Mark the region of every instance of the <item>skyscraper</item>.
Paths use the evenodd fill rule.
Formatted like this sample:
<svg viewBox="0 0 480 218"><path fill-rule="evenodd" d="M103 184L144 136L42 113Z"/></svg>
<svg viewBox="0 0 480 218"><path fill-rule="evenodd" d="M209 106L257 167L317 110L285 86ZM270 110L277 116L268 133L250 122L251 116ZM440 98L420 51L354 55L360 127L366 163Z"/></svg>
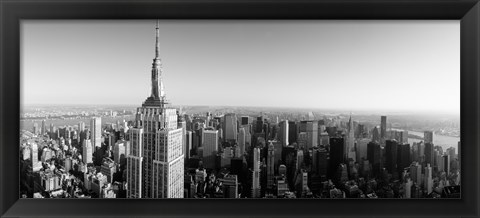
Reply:
<svg viewBox="0 0 480 218"><path fill-rule="evenodd" d="M87 139L83 141L83 150L82 155L83 161L85 164L94 162L92 161L93 151L92 144L90 139Z"/></svg>
<svg viewBox="0 0 480 218"><path fill-rule="evenodd" d="M309 121L307 124L307 130L306 128L307 136L307 146L309 149L313 147L317 147L318 145L318 122L314 121Z"/></svg>
<svg viewBox="0 0 480 218"><path fill-rule="evenodd" d="M444 168L443 168L446 174L449 175L450 173L450 155L446 154L448 155L443 155L442 158Z"/></svg>
<svg viewBox="0 0 480 218"><path fill-rule="evenodd" d="M386 138L387 121L387 117L385 116L381 116L381 122L380 137L383 142Z"/></svg>
<svg viewBox="0 0 480 218"><path fill-rule="evenodd" d="M193 147L192 148L193 144L193 135L192 131L187 131L186 134L186 144L185 142L186 149L186 153L184 154L186 159L189 159L190 158L190 154Z"/></svg>
<svg viewBox="0 0 480 218"><path fill-rule="evenodd" d="M426 164L428 165L425 168L424 185L424 189L427 193L428 194L432 192L433 186L432 173L432 169L430 164Z"/></svg>
<svg viewBox="0 0 480 218"><path fill-rule="evenodd" d="M297 126L295 122L296 121L289 121L288 124L288 144L292 144L297 142Z"/></svg>
<svg viewBox="0 0 480 218"><path fill-rule="evenodd" d="M79 122L79 132L83 132L85 129L85 123L83 122Z"/></svg>
<svg viewBox="0 0 480 218"><path fill-rule="evenodd" d="M373 141L367 144L367 159L368 159L370 164L372 164L372 171L374 175L378 175L380 172L382 166L381 151L381 147L379 143L374 141Z"/></svg>
<svg viewBox="0 0 480 218"><path fill-rule="evenodd" d="M329 165L328 176L329 178L333 178L340 164L345 163L345 157L344 142L344 138L340 137L335 137L337 138L330 138L330 161Z"/></svg>
<svg viewBox="0 0 480 218"><path fill-rule="evenodd" d="M430 164L433 168L434 162L434 146L433 144L429 142L430 143L425 143L424 153L425 157L425 163Z"/></svg>
<svg viewBox="0 0 480 218"><path fill-rule="evenodd" d="M131 150L130 154L127 158L127 187L133 190L127 190L127 197L132 198L183 198L183 188L184 162L182 128L178 128L177 118L178 118L176 109L167 107L168 103L166 99L162 77L161 61L159 55L159 30L157 22L156 33L155 58L153 60L151 74L151 94L144 102L141 107L137 108L134 127L130 129Z"/></svg>
<svg viewBox="0 0 480 218"><path fill-rule="evenodd" d="M31 148L30 146L31 151L30 151L32 166L32 171L34 172L39 171L42 167L41 161L40 163L38 160L38 147L37 143L33 142L32 144L31 142Z"/></svg>
<svg viewBox="0 0 480 218"><path fill-rule="evenodd" d="M152 189L153 194L152 195L153 198L183 198L184 180L184 164L183 145L182 141L183 135L182 127L177 129L164 129L157 132L157 142L154 160L153 161L153 172L152 176L153 180Z"/></svg>
<svg viewBox="0 0 480 218"><path fill-rule="evenodd" d="M381 141L381 140L378 130L377 126L376 125L372 131L372 141L375 142L380 143Z"/></svg>
<svg viewBox="0 0 480 218"><path fill-rule="evenodd" d="M393 174L393 173L397 172L397 166L398 148L398 144L396 140L386 140L385 153L386 157L385 158L386 169L387 169L389 173Z"/></svg>
<svg viewBox="0 0 480 218"><path fill-rule="evenodd" d="M431 131L424 131L424 142L427 143L433 143L433 132Z"/></svg>
<svg viewBox="0 0 480 218"><path fill-rule="evenodd" d="M410 177L415 184L420 186L421 182L421 172L422 174L421 166L418 162L414 162L410 165L409 172Z"/></svg>
<svg viewBox="0 0 480 218"><path fill-rule="evenodd" d="M232 140L236 141L237 139L237 119L236 114L232 113L228 113L230 114L225 114L224 118L223 127L224 140Z"/></svg>
<svg viewBox="0 0 480 218"><path fill-rule="evenodd" d="M275 160L274 146L272 142L270 142L268 146L267 159L267 189L269 190L273 190L274 180L274 171L275 163L274 158Z"/></svg>
<svg viewBox="0 0 480 218"><path fill-rule="evenodd" d="M33 129L32 130L33 134L36 134L34 135L38 134L38 124L36 123L33 124Z"/></svg>
<svg viewBox="0 0 480 218"><path fill-rule="evenodd" d="M43 120L42 121L41 132L42 136L45 135L46 131L46 126L45 122L47 121Z"/></svg>
<svg viewBox="0 0 480 218"><path fill-rule="evenodd" d="M142 153L143 145L142 147L143 141L143 129L137 129L133 128L129 130L130 132L130 150L127 156L127 179L126 177L127 185L127 198L143 198L142 191L142 184L143 176L142 178L143 164L143 151Z"/></svg>
<svg viewBox="0 0 480 218"><path fill-rule="evenodd" d="M318 122L312 121L301 121L299 127L299 136L298 140L300 141L300 134L305 133L303 140L305 144L305 148L308 150L309 149L317 146L318 138Z"/></svg>
<svg viewBox="0 0 480 218"><path fill-rule="evenodd" d="M254 148L253 151L253 161L252 180L252 194L251 192L252 198L259 198L260 196L261 187L260 186L260 148Z"/></svg>
<svg viewBox="0 0 480 218"><path fill-rule="evenodd" d="M203 158L204 167L212 169L215 168L215 157L218 151L218 134L219 136L218 130L216 130L212 128L208 128L203 131L203 138L202 136L203 142L202 146L203 148L203 155L202 160Z"/></svg>
<svg viewBox="0 0 480 218"><path fill-rule="evenodd" d="M289 137L288 139L289 133L289 129L288 124L289 124L288 120L285 120L280 122L280 133L279 135L280 141L282 144L282 146L287 146L289 143Z"/></svg>
<svg viewBox="0 0 480 218"><path fill-rule="evenodd" d="M404 169L410 166L411 162L410 153L410 144L399 144L397 148L397 162L398 172L403 172Z"/></svg>
<svg viewBox="0 0 480 218"><path fill-rule="evenodd" d="M243 156L245 152L246 136L245 128L243 127L242 126L239 130L238 138L239 154L237 155L238 157Z"/></svg>
<svg viewBox="0 0 480 218"><path fill-rule="evenodd" d="M370 140L366 138L362 138L357 141L357 145L355 150L356 156L356 160L357 162L361 162L362 158L365 159L367 159L367 155L368 147L367 147L370 142Z"/></svg>
<svg viewBox="0 0 480 218"><path fill-rule="evenodd" d="M355 147L355 140L354 127L353 122L351 116L350 116L347 130L348 134L346 138L346 150L347 158L349 159L353 159L355 163L356 160Z"/></svg>
<svg viewBox="0 0 480 218"><path fill-rule="evenodd" d="M91 119L90 126L91 133L90 135L92 143L92 146L96 148L97 147L101 147L101 139L102 135L101 122L101 117L94 117Z"/></svg>
<svg viewBox="0 0 480 218"><path fill-rule="evenodd" d="M114 146L114 161L116 164L120 164L122 159L123 160L126 156L126 141L120 140L122 141L117 141Z"/></svg>
<svg viewBox="0 0 480 218"><path fill-rule="evenodd" d="M186 140L187 134L187 129L186 125L187 125L185 120L183 116L178 116L178 128L181 128L182 130L182 148L184 156L185 157L186 157L188 152L190 152L187 149L187 138Z"/></svg>

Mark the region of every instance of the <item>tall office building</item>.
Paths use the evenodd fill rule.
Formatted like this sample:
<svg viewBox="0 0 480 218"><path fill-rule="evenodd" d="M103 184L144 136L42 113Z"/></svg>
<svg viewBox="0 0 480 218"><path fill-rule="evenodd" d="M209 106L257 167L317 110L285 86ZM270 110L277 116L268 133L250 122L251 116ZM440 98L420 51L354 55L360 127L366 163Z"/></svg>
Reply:
<svg viewBox="0 0 480 218"><path fill-rule="evenodd" d="M449 175L450 173L450 155L446 154L448 155L444 155L442 156L443 168L446 174Z"/></svg>
<svg viewBox="0 0 480 218"><path fill-rule="evenodd" d="M386 139L387 122L387 117L385 116L381 116L381 122L380 137L382 141Z"/></svg>
<svg viewBox="0 0 480 218"><path fill-rule="evenodd" d="M215 169L215 158L218 151L218 140L219 134L218 130L216 130L212 128L205 128L203 132L203 136L202 138L203 142L202 146L203 150L202 160L203 160L204 167L211 169Z"/></svg>
<svg viewBox="0 0 480 218"><path fill-rule="evenodd" d="M346 141L346 150L347 158L349 159L353 159L354 163L356 161L355 144L355 137L353 121L351 117L352 116L350 116L348 124L347 134Z"/></svg>
<svg viewBox="0 0 480 218"><path fill-rule="evenodd" d="M362 138L357 141L357 145L355 150L356 156L356 161L361 163L362 159L367 159L367 155L368 145L371 141L370 140L366 138Z"/></svg>
<svg viewBox="0 0 480 218"><path fill-rule="evenodd" d="M116 164L120 164L122 160L126 158L127 154L126 155L126 150L127 142L122 140L120 140L116 142L114 146L114 161Z"/></svg>
<svg viewBox="0 0 480 218"><path fill-rule="evenodd" d="M285 120L280 122L280 128L279 135L280 141L282 144L282 146L287 146L289 143L289 137L288 139L289 133L289 129L288 124L289 124L288 120Z"/></svg>
<svg viewBox="0 0 480 218"><path fill-rule="evenodd" d="M379 175L380 171L382 167L381 151L381 147L379 143L375 141L373 141L367 144L367 158L369 162L372 166L372 171L374 175Z"/></svg>
<svg viewBox="0 0 480 218"><path fill-rule="evenodd" d="M404 182L405 188L404 187L405 194L405 198L411 198L411 195L413 183L411 179L409 177L405 183Z"/></svg>
<svg viewBox="0 0 480 218"><path fill-rule="evenodd" d="M396 140L386 140L385 151L386 151L385 154L386 155L385 159L386 169L387 169L389 173L393 174L398 171L397 170L398 144Z"/></svg>
<svg viewBox="0 0 480 218"><path fill-rule="evenodd" d="M318 122L312 121L301 121L299 127L299 131L298 140L301 141L300 137L303 137L302 140L303 142L304 140L305 148L308 150L313 147L317 147L318 137ZM303 133L306 135L302 136L299 135Z"/></svg>
<svg viewBox="0 0 480 218"><path fill-rule="evenodd" d="M46 122L45 124L46 120L42 120L41 128L41 132L42 136L46 134Z"/></svg>
<svg viewBox="0 0 480 218"><path fill-rule="evenodd" d="M447 155L450 155L450 159L452 160L456 157L456 153L455 150L457 150L453 147L451 147L447 149L446 152Z"/></svg>
<svg viewBox="0 0 480 218"><path fill-rule="evenodd" d="M83 132L85 129L85 123L83 122L79 122L79 132Z"/></svg>
<svg viewBox="0 0 480 218"><path fill-rule="evenodd" d="M269 190L273 190L274 182L274 178L275 160L275 151L274 146L272 142L270 142L268 146L267 157L267 189Z"/></svg>
<svg viewBox="0 0 480 218"><path fill-rule="evenodd" d="M32 133L36 135L38 134L38 124L36 122L33 124Z"/></svg>
<svg viewBox="0 0 480 218"><path fill-rule="evenodd" d="M308 149L315 147L318 147L318 122L314 121L309 121L307 124L307 130L306 128L307 136L307 145Z"/></svg>
<svg viewBox="0 0 480 218"><path fill-rule="evenodd" d="M183 198L183 188L184 162L182 128L178 128L178 117L176 109L168 107L168 103L165 96L162 74L161 61L159 55L159 29L157 22L156 33L155 58L153 60L151 74L151 94L144 102L141 107L137 107L135 123L130 130L130 142L132 148L127 158L127 187L131 189L127 191L127 197L132 198Z"/></svg>
<svg viewBox="0 0 480 218"><path fill-rule="evenodd" d="M127 185L127 198L143 198L142 191L142 182L143 178L142 174L143 168L143 150L142 152L143 146L143 129L137 129L133 128L129 130L130 134L130 148L127 154L127 179L126 177Z"/></svg>
<svg viewBox="0 0 480 218"><path fill-rule="evenodd" d="M259 116L258 118L257 116L257 119L255 123L254 132L255 133L261 133L263 132L263 128L264 120L263 116Z"/></svg>
<svg viewBox="0 0 480 218"><path fill-rule="evenodd" d="M243 127L242 126L239 130L238 138L239 154L236 156L239 157L243 156L245 152L246 136L245 128Z"/></svg>
<svg viewBox="0 0 480 218"><path fill-rule="evenodd" d="M186 148L186 153L184 154L186 159L189 159L190 157L190 155L192 151L191 151L193 147L193 135L192 131L187 131L186 134L186 138L185 136L186 142L185 144Z"/></svg>
<svg viewBox="0 0 480 218"><path fill-rule="evenodd" d="M293 121L289 121L288 124L288 143L289 145L297 142L297 126L295 122Z"/></svg>
<svg viewBox="0 0 480 218"><path fill-rule="evenodd" d="M417 162L415 162L410 165L410 171L409 169L410 176L414 183L419 186L422 184L422 170L421 165Z"/></svg>
<svg viewBox="0 0 480 218"><path fill-rule="evenodd" d="M187 134L187 125L185 120L184 117L179 115L177 119L178 119L178 123L176 124L179 126L177 127L182 129L182 148L184 156L185 157L186 157L189 151L188 152L187 145L187 138L186 140ZM207 114L207 118L209 117Z"/></svg>
<svg viewBox="0 0 480 218"><path fill-rule="evenodd" d="M312 173L317 175L323 180L327 178L328 162L328 153L326 149L324 148L313 149L312 166Z"/></svg>
<svg viewBox="0 0 480 218"><path fill-rule="evenodd" d="M427 143L433 143L433 139L434 135L433 131L424 131L424 142Z"/></svg>
<svg viewBox="0 0 480 218"><path fill-rule="evenodd" d="M260 148L257 148L257 147L253 149L253 160L252 179L252 194L251 192L252 198L259 198L261 193L260 178L260 166L261 162L260 161Z"/></svg>
<svg viewBox="0 0 480 218"><path fill-rule="evenodd" d="M101 128L101 117L94 117L91 119L90 126L91 133L90 135L92 143L92 146L96 148L101 146L102 129Z"/></svg>
<svg viewBox="0 0 480 218"><path fill-rule="evenodd" d="M93 147L90 139L87 139L83 141L82 152L83 150L82 154L83 162L86 164L91 163L93 162L92 158L93 154Z"/></svg>
<svg viewBox="0 0 480 218"><path fill-rule="evenodd" d="M155 154L156 155L153 161L153 176L152 198L183 198L184 184L184 164L183 145L182 141L183 135L182 127L177 129L164 129L157 132L157 144Z"/></svg>
<svg viewBox="0 0 480 218"><path fill-rule="evenodd" d="M225 114L224 118L223 127L224 140L232 140L236 141L237 139L237 118L235 113L227 113L229 114Z"/></svg>
<svg viewBox="0 0 480 218"><path fill-rule="evenodd" d="M411 162L410 144L399 144L397 148L397 164L398 172L403 172L404 169L410 166Z"/></svg>
<svg viewBox="0 0 480 218"><path fill-rule="evenodd" d="M33 142L32 144L31 142L31 148L30 146L31 151L30 151L32 166L32 171L35 172L40 171L42 168L42 163L38 161L38 147L37 143Z"/></svg>
<svg viewBox="0 0 480 218"><path fill-rule="evenodd" d="M429 195L432 192L433 188L432 172L432 168L430 164L426 164L428 165L425 168L424 185L424 189Z"/></svg>
<svg viewBox="0 0 480 218"><path fill-rule="evenodd" d="M376 125L372 131L372 141L375 142L380 143L381 141L380 134L379 134L377 126Z"/></svg>
<svg viewBox="0 0 480 218"><path fill-rule="evenodd" d="M433 168L434 164L434 145L432 143L428 142L429 143L425 143L424 149L425 163L430 164Z"/></svg>
<svg viewBox="0 0 480 218"><path fill-rule="evenodd" d="M329 165L328 176L329 178L333 178L340 164L345 163L345 161L344 138L340 137L336 137L334 138L330 138L330 161Z"/></svg>

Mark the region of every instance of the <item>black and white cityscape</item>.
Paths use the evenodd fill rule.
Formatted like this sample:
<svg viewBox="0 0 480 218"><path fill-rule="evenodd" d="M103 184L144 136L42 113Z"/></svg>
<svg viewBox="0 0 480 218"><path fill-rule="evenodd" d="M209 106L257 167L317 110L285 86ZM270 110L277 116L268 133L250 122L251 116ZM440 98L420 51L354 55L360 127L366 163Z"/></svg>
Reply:
<svg viewBox="0 0 480 218"><path fill-rule="evenodd" d="M205 104L183 102L179 105L169 98L170 94L168 75L168 54L163 54L160 43L170 43L162 40L162 21L147 22L152 43L147 55L153 53L153 61L146 72L126 73L127 76L144 81L144 87L132 86L127 80L122 84L112 84L115 88L114 104L93 102L89 104L53 104L30 101L22 105L20 121L20 198L284 198L413 198L461 198L461 152L459 103L446 94L426 95L413 91L414 95L408 95L409 84L402 84L405 88L404 92L391 91L391 99L376 98L376 94L354 89L348 85L356 83L352 77L343 77L345 82L337 80L318 81L318 92L303 91L294 85L275 83L276 77L271 77L269 81L257 81L255 75L246 73L250 82L244 84L245 93L227 87L237 81L229 76L210 78L207 84L197 82L198 86L185 86L182 93L191 96ZM74 78L44 78L40 83L44 89L49 89L49 83L62 83L72 86L71 90L51 90L53 100L57 92L63 93L74 102L78 93L86 93L87 97L102 92L112 81L105 76L88 78L106 84L102 88L76 82ZM409 78L415 86L438 86L459 94L459 84L453 85L438 82L433 78L424 84ZM400 105L410 105L409 110L371 109L373 105L387 103L392 99L402 101ZM376 83L396 83L396 77L377 76L363 80L371 83L357 81L361 86L372 86ZM121 97L139 89L146 90L137 104L132 104ZM256 93L266 102L274 102L277 98L291 106L257 104L251 93ZM454 105L452 113L430 110L425 104L441 109L436 100L447 106ZM279 85L290 94L256 91ZM295 98L319 103L322 107L294 104ZM202 86L214 86L218 83L217 93L201 94ZM237 106L226 103L208 104L225 98L239 99ZM324 100L323 95L347 105L351 103L353 107L340 107L330 100ZM338 90L324 89L323 83L337 83ZM29 85L23 85L24 93L38 92ZM459 70L445 74L451 75L459 81ZM189 81L191 72L176 78ZM359 102L365 104L365 108L357 107ZM378 90L379 95L390 90Z"/></svg>

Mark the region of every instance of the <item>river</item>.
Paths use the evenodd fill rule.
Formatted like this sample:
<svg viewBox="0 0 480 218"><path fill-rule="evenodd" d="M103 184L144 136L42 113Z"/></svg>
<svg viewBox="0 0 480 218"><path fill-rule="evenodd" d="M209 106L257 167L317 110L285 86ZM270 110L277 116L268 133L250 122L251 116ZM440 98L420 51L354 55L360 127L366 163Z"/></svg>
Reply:
<svg viewBox="0 0 480 218"><path fill-rule="evenodd" d="M443 149L443 151L447 151L445 150L450 147L454 147L457 154L458 152L458 142L460 141L460 137L454 137L450 136L438 135L435 134L433 137L433 144L437 146L441 146ZM424 137L424 132L408 131L408 133L414 135L422 137ZM413 142L418 142L423 140L421 140L412 138L408 138L408 142L411 144L413 144Z"/></svg>

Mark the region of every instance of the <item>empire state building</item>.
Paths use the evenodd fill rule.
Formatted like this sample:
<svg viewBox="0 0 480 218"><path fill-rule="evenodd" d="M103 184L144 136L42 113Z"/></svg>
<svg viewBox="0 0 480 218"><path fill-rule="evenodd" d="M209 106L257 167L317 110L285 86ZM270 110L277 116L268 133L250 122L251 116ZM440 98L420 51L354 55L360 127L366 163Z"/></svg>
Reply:
<svg viewBox="0 0 480 218"><path fill-rule="evenodd" d="M151 94L136 111L135 126L129 130L130 142L130 151L127 155L127 198L183 198L184 180L184 157L182 145L183 133L182 128L178 128L177 123L177 113L176 109L169 107L166 99L162 77L161 61L159 55L159 29L157 20L156 32L155 57L153 60L151 74Z"/></svg>

